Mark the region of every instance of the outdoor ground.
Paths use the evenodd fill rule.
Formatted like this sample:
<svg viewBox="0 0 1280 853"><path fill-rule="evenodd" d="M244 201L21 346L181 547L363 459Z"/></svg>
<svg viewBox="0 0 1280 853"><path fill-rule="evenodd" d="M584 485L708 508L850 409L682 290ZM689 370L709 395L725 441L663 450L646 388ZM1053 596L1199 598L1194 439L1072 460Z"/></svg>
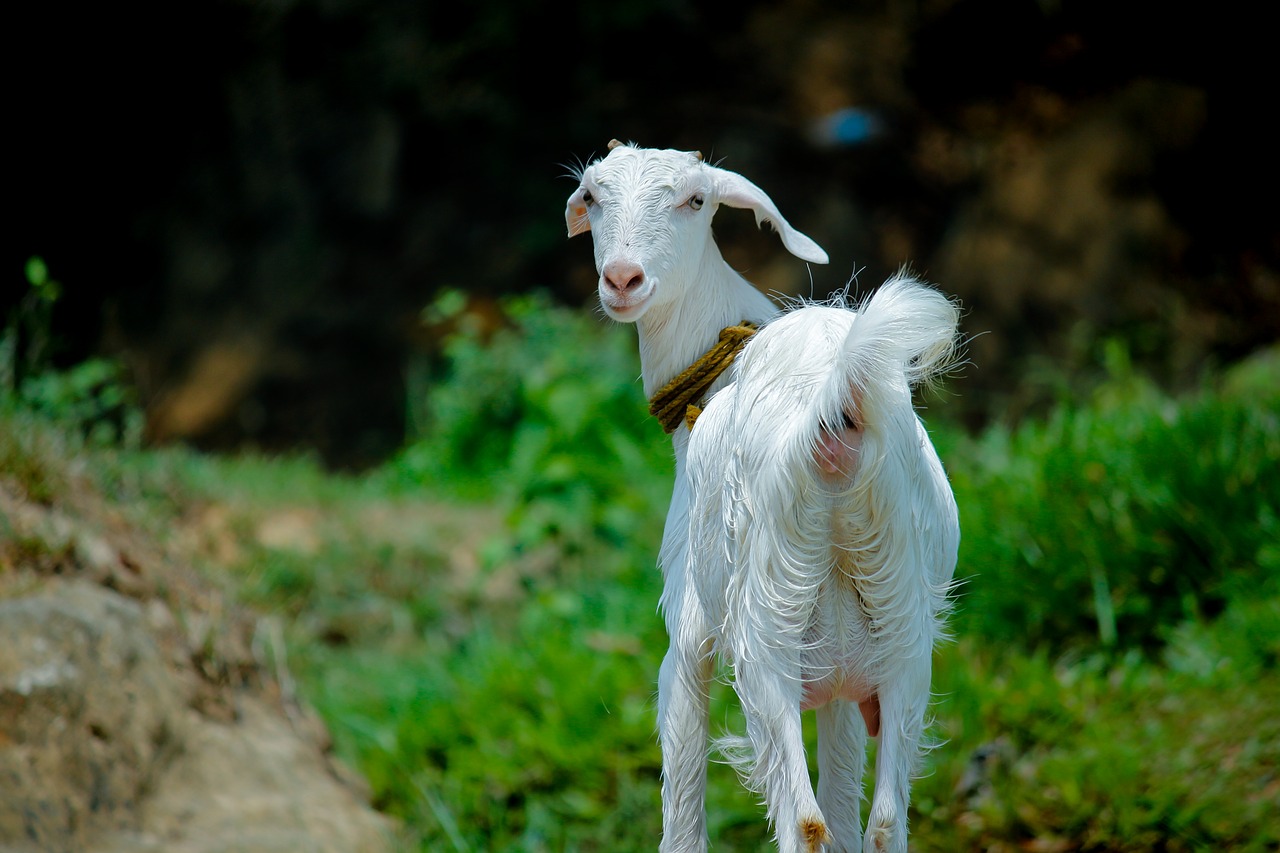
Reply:
<svg viewBox="0 0 1280 853"><path fill-rule="evenodd" d="M589 321L548 315L510 344L455 352L456 366L435 393L447 417L385 467L356 475L326 472L310 457L214 456L86 438L80 426L9 400L0 414L0 849L16 851L610 851L654 849L660 828L653 691L665 640L657 610L660 576L653 562L669 483L669 452L636 399L628 340ZM944 420L945 398L925 410L961 504L964 534L954 635L935 660L935 749L913 791L913 850L1280 850L1280 723L1277 719L1280 423L1274 355L1207 379L1204 390L1172 397L1113 363L1109 380L1089 394L1021 425L968 435ZM768 836L762 810L722 763L713 764L707 812L717 851L760 850ZM501 442L474 425L495 411L476 397L519 372L523 375ZM560 340L569 328L596 372L538 356L537 335ZM712 727L742 728L732 690L717 686Z"/></svg>

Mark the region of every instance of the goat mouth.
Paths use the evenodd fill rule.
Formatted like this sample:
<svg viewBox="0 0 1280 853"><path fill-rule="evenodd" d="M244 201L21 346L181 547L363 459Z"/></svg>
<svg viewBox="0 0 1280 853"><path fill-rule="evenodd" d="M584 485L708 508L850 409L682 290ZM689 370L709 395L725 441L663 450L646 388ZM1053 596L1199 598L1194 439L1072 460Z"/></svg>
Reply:
<svg viewBox="0 0 1280 853"><path fill-rule="evenodd" d="M646 286L642 292L624 295L608 293L602 287L600 293L601 304L606 314L615 320L631 322L639 319L649 304L652 288Z"/></svg>
<svg viewBox="0 0 1280 853"><path fill-rule="evenodd" d="M633 321L637 320L643 311L644 304L639 302L631 304L614 304L604 303L605 312L615 320L626 321Z"/></svg>

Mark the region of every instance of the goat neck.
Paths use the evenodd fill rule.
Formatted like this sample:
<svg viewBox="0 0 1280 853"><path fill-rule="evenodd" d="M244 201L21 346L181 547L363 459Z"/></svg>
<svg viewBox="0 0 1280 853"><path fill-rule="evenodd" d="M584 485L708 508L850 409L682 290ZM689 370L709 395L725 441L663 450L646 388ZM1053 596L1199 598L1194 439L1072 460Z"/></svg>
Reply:
<svg viewBox="0 0 1280 853"><path fill-rule="evenodd" d="M759 323L777 314L776 305L726 264L712 236L711 220L720 205L751 210L758 224L770 223L791 253L808 262L827 263L827 254L810 238L791 227L765 192L740 174L706 164L699 152L641 148L613 141L609 146L609 154L580 170L579 185L566 202L565 220L569 236L592 232L602 310L613 319L638 325L645 392L650 396L704 353L725 326L746 320Z"/></svg>
<svg viewBox="0 0 1280 853"><path fill-rule="evenodd" d="M709 234L700 262L685 281L667 281L668 289L683 295L680 299L656 304L636 322L645 396L649 397L703 355L717 340L721 330L745 320L760 324L774 317L779 310L777 305L727 264ZM723 378L713 387L718 390Z"/></svg>

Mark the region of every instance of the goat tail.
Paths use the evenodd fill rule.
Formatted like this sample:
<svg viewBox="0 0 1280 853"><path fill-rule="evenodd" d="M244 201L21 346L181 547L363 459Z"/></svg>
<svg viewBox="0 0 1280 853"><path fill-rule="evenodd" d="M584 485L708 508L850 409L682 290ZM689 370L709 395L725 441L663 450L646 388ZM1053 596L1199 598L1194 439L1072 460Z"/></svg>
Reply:
<svg viewBox="0 0 1280 853"><path fill-rule="evenodd" d="M879 376L900 371L911 387L938 379L957 366L959 351L958 326L961 312L956 302L903 269L888 280L862 304L845 340L844 350L849 360L848 367L855 378Z"/></svg>

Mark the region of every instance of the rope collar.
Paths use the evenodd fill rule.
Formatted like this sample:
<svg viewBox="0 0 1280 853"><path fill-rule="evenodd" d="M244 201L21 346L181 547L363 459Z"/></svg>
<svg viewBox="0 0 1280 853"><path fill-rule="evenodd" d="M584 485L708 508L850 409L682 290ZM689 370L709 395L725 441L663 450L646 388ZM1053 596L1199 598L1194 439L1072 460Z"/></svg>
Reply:
<svg viewBox="0 0 1280 853"><path fill-rule="evenodd" d="M658 419L667 434L673 433L683 421L690 430L702 410L701 403L703 397L714 382L732 363L747 341L757 330L756 324L744 320L739 324L721 329L718 341L692 365L665 385L650 398L649 412Z"/></svg>

